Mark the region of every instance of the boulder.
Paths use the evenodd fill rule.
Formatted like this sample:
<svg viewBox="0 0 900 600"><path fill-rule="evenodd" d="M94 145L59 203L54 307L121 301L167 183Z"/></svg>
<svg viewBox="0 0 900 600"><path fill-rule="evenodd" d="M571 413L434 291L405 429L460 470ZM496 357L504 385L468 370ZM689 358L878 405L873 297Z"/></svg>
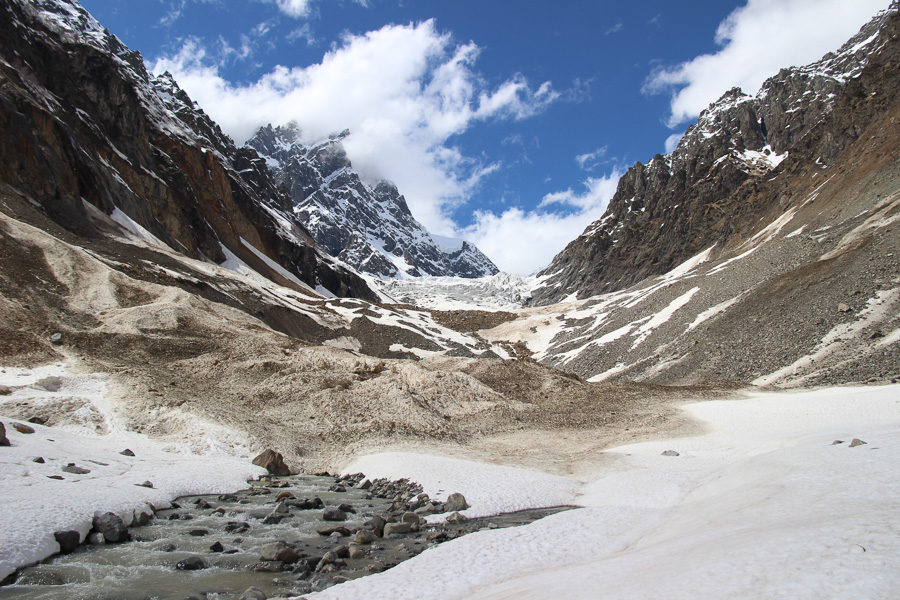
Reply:
<svg viewBox="0 0 900 600"><path fill-rule="evenodd" d="M54 533L54 537L60 547L60 552L64 554L72 553L80 544L81 540L80 534L78 531L70 530L60 531Z"/></svg>
<svg viewBox="0 0 900 600"><path fill-rule="evenodd" d="M378 515L374 515L370 520L365 523L366 526L371 527L376 536L381 537L383 536L383 532L386 522L384 518Z"/></svg>
<svg viewBox="0 0 900 600"><path fill-rule="evenodd" d="M327 507L323 512L323 520L328 521L345 521L347 518L347 514L343 511L336 507Z"/></svg>
<svg viewBox="0 0 900 600"><path fill-rule="evenodd" d="M0 385L0 396L12 395L13 391L10 387L4 385Z"/></svg>
<svg viewBox="0 0 900 600"><path fill-rule="evenodd" d="M407 534L411 532L413 527L408 523L403 522L401 523L389 523L385 524L384 529L384 536L387 536L391 534Z"/></svg>
<svg viewBox="0 0 900 600"><path fill-rule="evenodd" d="M242 533L248 531L250 528L250 524L246 522L229 521L224 528L225 532L230 533Z"/></svg>
<svg viewBox="0 0 900 600"><path fill-rule="evenodd" d="M126 525L120 517L113 513L108 512L98 517L96 515L93 520L93 530L98 533L102 534L106 543L117 543L129 540L130 538Z"/></svg>
<svg viewBox="0 0 900 600"><path fill-rule="evenodd" d="M411 531L417 531L421 525L423 521L417 513L411 512L405 512L401 518L401 522L409 524Z"/></svg>
<svg viewBox="0 0 900 600"><path fill-rule="evenodd" d="M378 539L374 531L366 530L358 530L355 535L354 542L357 544L370 544Z"/></svg>
<svg viewBox="0 0 900 600"><path fill-rule="evenodd" d="M0 446L11 446L10 442L6 435L6 430L4 424L0 421Z"/></svg>
<svg viewBox="0 0 900 600"><path fill-rule="evenodd" d="M267 600L266 594L260 589L256 587L249 587L246 591L242 593L238 600Z"/></svg>
<svg viewBox="0 0 900 600"><path fill-rule="evenodd" d="M465 509L469 507L465 498L461 493L452 493L444 504L445 512L457 512Z"/></svg>
<svg viewBox="0 0 900 600"><path fill-rule="evenodd" d="M446 517L445 522L452 524L461 524L466 522L469 520L466 516L461 514L458 512L454 512Z"/></svg>
<svg viewBox="0 0 900 600"><path fill-rule="evenodd" d="M151 518L150 514L144 510L140 509L135 509L133 519L132 526L144 526L148 524Z"/></svg>
<svg viewBox="0 0 900 600"><path fill-rule="evenodd" d="M271 474L278 476L286 476L291 474L290 468L284 463L282 454L271 449L267 449L252 460L252 464L265 468Z"/></svg>
<svg viewBox="0 0 900 600"><path fill-rule="evenodd" d="M288 564L297 562L301 557L298 552L283 542L276 542L264 545L260 550L260 561L277 561Z"/></svg>

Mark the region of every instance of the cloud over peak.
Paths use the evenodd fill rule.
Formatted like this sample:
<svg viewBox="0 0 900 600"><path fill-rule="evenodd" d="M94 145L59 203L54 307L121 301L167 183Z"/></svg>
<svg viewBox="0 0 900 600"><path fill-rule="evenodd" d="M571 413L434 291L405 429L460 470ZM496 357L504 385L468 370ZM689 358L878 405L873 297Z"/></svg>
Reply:
<svg viewBox="0 0 900 600"><path fill-rule="evenodd" d="M368 180L389 179L395 183L406 197L416 217L429 229L452 234L455 227L446 214L461 203L482 178L497 169L499 165L467 156L449 140L479 122L501 119L522 120L541 112L563 96L547 81L533 87L522 74L514 74L496 86L486 84L474 67L481 49L475 43L456 44L450 34L437 31L433 20L413 24L391 25L360 35L347 35L316 64L298 67L278 66L251 83L236 84L226 80L215 57L197 39L186 40L178 53L155 60L153 72L171 71L178 83L239 143L267 123L280 124L295 120L309 142L348 128L352 134L343 142L356 170Z"/></svg>
<svg viewBox="0 0 900 600"><path fill-rule="evenodd" d="M674 66L659 68L649 76L643 89L647 93L672 92L668 125L674 127L694 119L711 103L732 87L741 87L745 93L754 94L766 79L778 72L780 68L807 64L834 50L851 37L879 10L887 7L889 0L748 0L746 5L735 10L718 25L714 40L720 48L717 52L698 56Z"/></svg>

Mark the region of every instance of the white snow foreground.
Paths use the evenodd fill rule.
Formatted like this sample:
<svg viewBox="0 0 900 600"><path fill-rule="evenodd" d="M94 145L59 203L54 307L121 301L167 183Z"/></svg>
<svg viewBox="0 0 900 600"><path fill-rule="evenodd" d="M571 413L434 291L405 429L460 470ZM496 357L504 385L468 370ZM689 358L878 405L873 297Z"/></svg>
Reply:
<svg viewBox="0 0 900 600"><path fill-rule="evenodd" d="M423 482L428 493L461 491L473 505L470 514L571 501L586 507L553 515L524 527L478 532L439 546L381 574L346 583L307 597L322 600L361 598L405 599L652 598L896 598L900 592L900 540L897 517L900 507L900 385L871 388L834 388L805 393L753 394L746 399L689 404L684 410L706 426L708 433L700 436L635 444L607 450L594 460L573 466L581 481L481 463L423 455L380 454L354 461L347 470L365 469L368 476L404 476ZM678 451L679 456L662 455L666 450ZM851 448L854 438L867 442Z"/></svg>
<svg viewBox="0 0 900 600"><path fill-rule="evenodd" d="M186 430L168 443L157 442L143 435L126 431L114 405L107 399L105 380L100 376L70 375L63 366L52 366L35 369L8 368L0 370L0 384L14 388L11 396L0 396L0 417L12 446L0 449L0 581L20 567L39 561L60 551L53 532L77 529L84 539L91 527L93 515L112 511L131 524L136 510L150 511L148 504L165 509L173 498L186 494L231 492L246 487L247 479L265 473L264 469L252 465L247 455L249 451L239 434L189 415L181 415ZM23 401L38 407L48 404L80 405L60 427L27 424L36 431L30 435L17 432L10 424L24 420L5 416L14 405ZM61 471L70 462L91 472L80 476ZM128 448L136 455L130 458L119 453ZM152 489L137 484L151 481ZM36 457L43 457L44 464L33 462ZM50 475L65 477L61 480L49 479Z"/></svg>

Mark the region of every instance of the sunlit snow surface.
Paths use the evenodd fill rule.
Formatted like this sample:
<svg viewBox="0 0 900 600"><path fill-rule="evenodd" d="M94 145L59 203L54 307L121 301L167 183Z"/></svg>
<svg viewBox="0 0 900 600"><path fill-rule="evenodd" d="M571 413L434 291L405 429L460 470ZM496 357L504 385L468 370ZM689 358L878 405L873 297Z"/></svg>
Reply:
<svg viewBox="0 0 900 600"><path fill-rule="evenodd" d="M397 302L416 305L423 308L441 310L484 310L489 311L514 310L522 307L540 280L533 277L525 277L509 273L499 273L495 275L476 279L453 277L424 277L408 279L374 280L374 285Z"/></svg>
<svg viewBox="0 0 900 600"><path fill-rule="evenodd" d="M896 515L900 513L900 481L896 468L900 455L900 385L874 388L836 388L793 394L753 394L746 398L691 404L684 410L707 427L706 435L642 443L611 449L580 465L580 472L595 473L581 481L561 479L558 490L562 496L577 485L573 500L586 508L557 514L523 527L481 532L441 545L382 574L337 586L310 598L323 599L520 598L657 598L712 599L735 598L896 598L900 589L900 539ZM532 489L520 469L500 470L496 466L427 456L370 455L350 466L437 482L444 491L456 490L491 503L492 490L515 491L538 502L555 486L538 473ZM676 450L680 456L663 456L665 450ZM850 448L854 437L867 443ZM592 459L601 466L590 469Z"/></svg>

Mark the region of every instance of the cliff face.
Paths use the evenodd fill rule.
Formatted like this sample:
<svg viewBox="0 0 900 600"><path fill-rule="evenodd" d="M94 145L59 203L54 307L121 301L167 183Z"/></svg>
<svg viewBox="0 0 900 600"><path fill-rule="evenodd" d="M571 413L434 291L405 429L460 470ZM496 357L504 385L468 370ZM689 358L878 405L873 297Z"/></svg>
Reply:
<svg viewBox="0 0 900 600"><path fill-rule="evenodd" d="M497 274L498 268L470 242L431 235L412 215L404 198L393 184L383 180L373 187L363 184L347 157L341 142L351 133L345 131L320 142L308 145L301 143L299 128L290 124L285 126L261 128L247 143L264 157L276 180L289 190L294 212L307 226L313 237L333 256L360 271L384 278L416 277L425 275L475 278Z"/></svg>
<svg viewBox="0 0 900 600"><path fill-rule="evenodd" d="M4 165L0 181L66 228L82 236L97 236L99 231L92 207L120 221L132 221L169 246L191 257L221 263L235 257L274 280L287 285L314 288L339 296L376 299L362 278L321 251L293 213L288 193L274 183L263 161L251 149L237 147L189 98L168 74L155 79L146 72L140 54L128 49L76 3L62 0L2 0L0 6L0 160Z"/></svg>
<svg viewBox="0 0 900 600"><path fill-rule="evenodd" d="M868 101L825 123L826 119L858 92L859 80L871 57L891 44L895 9L879 14L836 53L830 53L814 64L783 70L765 82L756 96L748 96L738 89L730 90L701 114L696 124L689 128L672 155L656 155L648 164L636 163L622 178L603 218L592 224L540 273L547 278L533 296L534 304L551 304L577 291L580 298L623 289L651 276L662 274L712 245L717 253L738 240L752 234L761 217L777 206L790 204L789 174L803 168L803 161L812 160L826 166L865 129L877 114Z"/></svg>

